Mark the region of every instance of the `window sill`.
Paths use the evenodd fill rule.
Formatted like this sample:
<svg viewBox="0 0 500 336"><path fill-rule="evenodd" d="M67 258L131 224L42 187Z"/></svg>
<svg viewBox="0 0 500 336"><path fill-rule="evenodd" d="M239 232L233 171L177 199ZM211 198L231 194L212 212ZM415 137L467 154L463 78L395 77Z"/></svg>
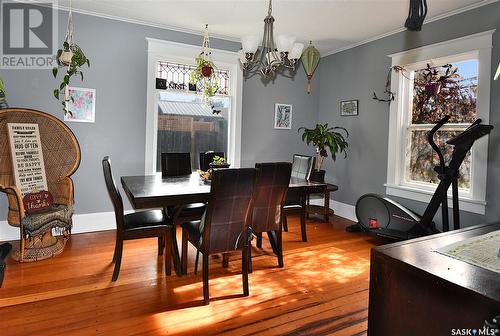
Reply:
<svg viewBox="0 0 500 336"><path fill-rule="evenodd" d="M429 203L434 193L433 191L423 190L413 188L406 186L397 185L385 183L386 191L387 195L399 197L409 199L426 203ZM459 204L460 210L474 213L484 215L485 213L486 202L481 200L474 200L469 198L459 197ZM448 203L449 208L453 208L452 207L451 195L448 198L449 202Z"/></svg>

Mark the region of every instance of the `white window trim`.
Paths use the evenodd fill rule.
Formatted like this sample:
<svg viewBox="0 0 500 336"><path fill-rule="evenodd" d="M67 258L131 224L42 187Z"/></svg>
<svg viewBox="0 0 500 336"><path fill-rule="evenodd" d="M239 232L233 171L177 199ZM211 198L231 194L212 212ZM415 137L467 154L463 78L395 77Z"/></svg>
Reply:
<svg viewBox="0 0 500 336"><path fill-rule="evenodd" d="M491 30L455 39L394 54L388 55L392 60L392 66L399 65L404 66L441 58L464 54L477 53L479 61L478 76L477 117L482 119L485 124L489 123L490 103L492 36L495 30ZM405 135L406 115L399 112L403 110L403 105L409 103L404 100L405 81L403 76L393 71L391 75L391 90L395 95L395 100L390 104L387 175L386 194L428 203L434 191L427 188L419 188L404 183ZM472 150L473 169L471 173L474 185L469 195L459 195L459 205L461 210L485 215L488 151L488 137L484 137L476 142ZM450 208L453 203L449 202Z"/></svg>
<svg viewBox="0 0 500 336"><path fill-rule="evenodd" d="M158 91L155 86L158 62L163 61L174 62L182 64L194 64L194 60L201 50L201 46L197 46L150 38L146 38L148 45L147 89L145 159L145 174L156 174L157 126L158 121L157 114L157 108L159 96ZM228 162L234 167L240 167L241 161L241 137L243 76L239 63L239 57L237 53L224 50L212 49L212 58L216 66L229 70L231 80L230 84L231 102L231 110L229 114L229 137Z"/></svg>

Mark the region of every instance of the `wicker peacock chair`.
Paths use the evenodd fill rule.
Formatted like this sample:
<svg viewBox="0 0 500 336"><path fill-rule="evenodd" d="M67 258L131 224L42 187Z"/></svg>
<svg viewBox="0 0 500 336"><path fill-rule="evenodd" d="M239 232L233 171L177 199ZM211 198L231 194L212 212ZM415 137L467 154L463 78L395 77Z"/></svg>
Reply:
<svg viewBox="0 0 500 336"><path fill-rule="evenodd" d="M20 228L20 246L13 251L12 257L21 262L26 262L46 259L61 253L71 233L73 208L72 210L74 187L70 177L78 168L80 161L80 149L77 139L69 128L60 120L49 114L35 110L20 108L0 109L0 191L7 193L8 205L8 213L7 220L9 224ZM39 125L39 129L48 188L54 199L54 206L50 209L41 213L27 214L24 209L21 194L16 186L12 164L7 128L7 123L35 123ZM53 229L61 235L53 236Z"/></svg>

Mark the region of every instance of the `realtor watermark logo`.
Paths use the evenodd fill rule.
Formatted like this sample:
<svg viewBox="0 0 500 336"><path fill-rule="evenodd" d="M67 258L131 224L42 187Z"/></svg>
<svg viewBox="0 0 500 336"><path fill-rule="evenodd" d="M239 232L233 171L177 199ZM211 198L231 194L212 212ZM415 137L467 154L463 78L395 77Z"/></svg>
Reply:
<svg viewBox="0 0 500 336"><path fill-rule="evenodd" d="M497 330L493 328L484 327L482 328L465 328L459 329L459 328L451 330L451 335L454 336L459 335L464 336L462 335L477 336L483 336L481 335L488 336L495 336Z"/></svg>
<svg viewBox="0 0 500 336"><path fill-rule="evenodd" d="M0 68L5 69L51 69L55 64L55 57L57 41L57 3L54 1L15 1L1 0L1 19Z"/></svg>

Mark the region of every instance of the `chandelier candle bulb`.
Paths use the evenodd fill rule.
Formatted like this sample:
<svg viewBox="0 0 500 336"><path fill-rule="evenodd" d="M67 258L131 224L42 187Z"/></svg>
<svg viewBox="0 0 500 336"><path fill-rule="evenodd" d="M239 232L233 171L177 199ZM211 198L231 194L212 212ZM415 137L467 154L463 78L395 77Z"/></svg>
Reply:
<svg viewBox="0 0 500 336"><path fill-rule="evenodd" d="M246 36L241 39L242 47L242 49L244 53L249 53L254 54L257 50L259 44L258 37L256 36Z"/></svg>

